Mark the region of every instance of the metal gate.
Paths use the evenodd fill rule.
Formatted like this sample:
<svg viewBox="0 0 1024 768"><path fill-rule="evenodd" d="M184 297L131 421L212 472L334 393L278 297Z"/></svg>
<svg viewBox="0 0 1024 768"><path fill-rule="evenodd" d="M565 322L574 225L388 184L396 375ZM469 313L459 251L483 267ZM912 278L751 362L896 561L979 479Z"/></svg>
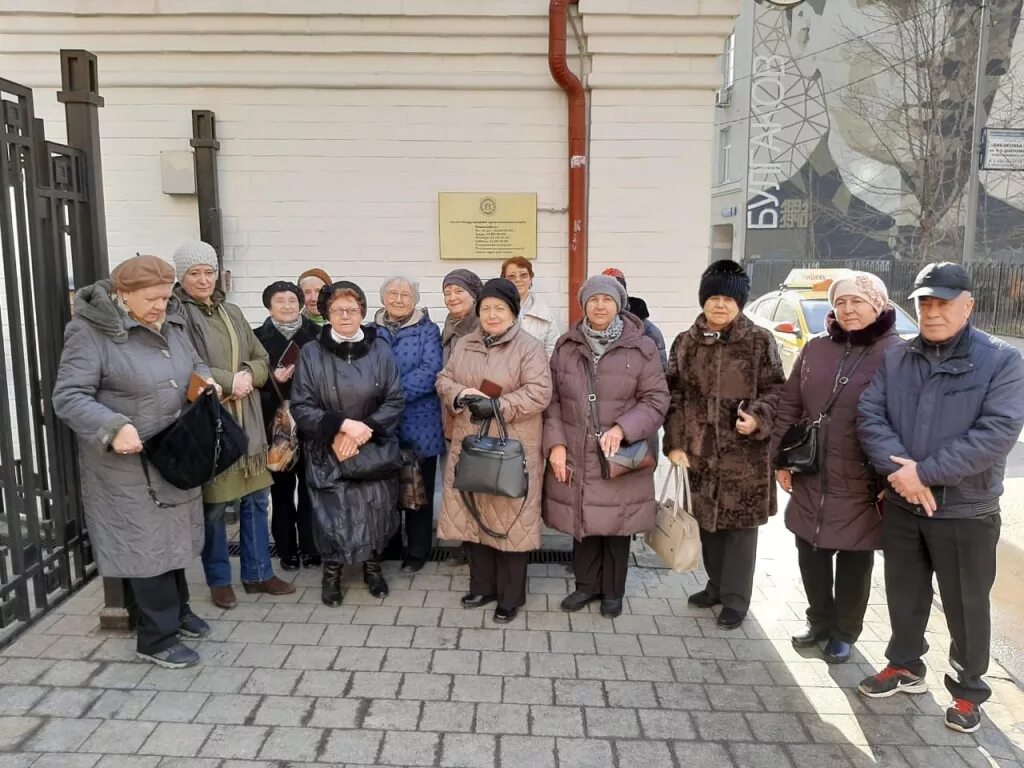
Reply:
<svg viewBox="0 0 1024 768"><path fill-rule="evenodd" d="M34 117L32 90L0 78L0 398L0 646L6 642L96 573L82 512L76 450L72 433L52 414L51 396L61 353L63 330L71 315L71 277L74 266L92 257L94 212L90 207L89 184L90 163L86 152L44 140L43 121ZM85 52L62 52L62 61L73 66L73 55ZM94 57L82 62L95 68Z"/></svg>

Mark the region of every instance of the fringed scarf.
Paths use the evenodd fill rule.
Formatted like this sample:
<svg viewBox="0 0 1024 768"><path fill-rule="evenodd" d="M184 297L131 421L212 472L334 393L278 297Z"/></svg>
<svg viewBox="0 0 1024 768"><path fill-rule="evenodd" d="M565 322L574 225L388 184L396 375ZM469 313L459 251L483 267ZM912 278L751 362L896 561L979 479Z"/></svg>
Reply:
<svg viewBox="0 0 1024 768"><path fill-rule="evenodd" d="M603 355L609 346L619 339L622 333L624 326L621 314L617 314L606 330L599 331L592 328L586 319L582 324L582 332L591 349L595 365Z"/></svg>

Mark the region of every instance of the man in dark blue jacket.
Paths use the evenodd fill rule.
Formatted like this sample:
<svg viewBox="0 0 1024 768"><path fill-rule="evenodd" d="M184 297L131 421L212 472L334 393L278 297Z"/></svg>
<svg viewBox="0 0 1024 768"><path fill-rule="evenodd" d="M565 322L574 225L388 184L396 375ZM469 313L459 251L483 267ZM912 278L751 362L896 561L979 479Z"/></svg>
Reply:
<svg viewBox="0 0 1024 768"><path fill-rule="evenodd" d="M979 706L992 693L982 678L988 667L991 628L989 594L994 580L1005 462L1024 425L1024 361L1013 347L970 326L970 316L974 305L969 274L959 264L929 264L918 274L911 298L916 300L921 334L908 344L891 347L875 379L860 399L858 431L863 448L880 475L886 477L883 524L886 590L892 633L886 653L890 665L858 686L867 697L886 697L898 692L919 693L926 691L924 656L928 647L924 637L931 607L933 573L937 580L951 638L950 660L958 679L947 674L945 683L954 700L945 717L947 727L968 733L978 730L981 718Z"/></svg>

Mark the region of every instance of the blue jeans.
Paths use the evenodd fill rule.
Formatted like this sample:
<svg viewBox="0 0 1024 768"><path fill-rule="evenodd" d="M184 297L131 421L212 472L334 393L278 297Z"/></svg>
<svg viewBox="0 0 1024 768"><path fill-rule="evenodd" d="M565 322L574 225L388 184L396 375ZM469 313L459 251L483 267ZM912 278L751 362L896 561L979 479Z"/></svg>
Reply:
<svg viewBox="0 0 1024 768"><path fill-rule="evenodd" d="M264 581L273 576L269 545L268 518L269 490L261 490L239 498L241 581L252 583ZM224 513L232 503L204 504L205 541L201 556L207 583L210 587L231 585L232 577Z"/></svg>

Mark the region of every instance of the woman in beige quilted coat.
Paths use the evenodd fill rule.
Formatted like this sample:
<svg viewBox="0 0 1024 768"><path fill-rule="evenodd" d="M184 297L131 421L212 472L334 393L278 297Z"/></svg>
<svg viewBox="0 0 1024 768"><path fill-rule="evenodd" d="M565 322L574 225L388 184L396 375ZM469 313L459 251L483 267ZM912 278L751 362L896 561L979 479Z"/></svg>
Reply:
<svg viewBox="0 0 1024 768"><path fill-rule="evenodd" d="M464 541L469 552L470 590L461 600L465 608L475 608L497 601L494 622L510 623L526 600L528 552L541 547L541 504L544 464L542 453L543 413L553 394L545 346L518 326L519 296L514 284L499 277L485 284L476 305L481 327L459 340L435 385L444 406L454 417L451 451L445 474L442 512L438 529L440 539ZM491 416L497 407L506 422L510 437L523 443L530 486L525 500L478 494L472 496L480 518L478 522L453 484L463 438L476 433L482 420ZM497 435L497 425L491 420L490 434ZM493 400L481 390L493 395L500 387L500 395Z"/></svg>

